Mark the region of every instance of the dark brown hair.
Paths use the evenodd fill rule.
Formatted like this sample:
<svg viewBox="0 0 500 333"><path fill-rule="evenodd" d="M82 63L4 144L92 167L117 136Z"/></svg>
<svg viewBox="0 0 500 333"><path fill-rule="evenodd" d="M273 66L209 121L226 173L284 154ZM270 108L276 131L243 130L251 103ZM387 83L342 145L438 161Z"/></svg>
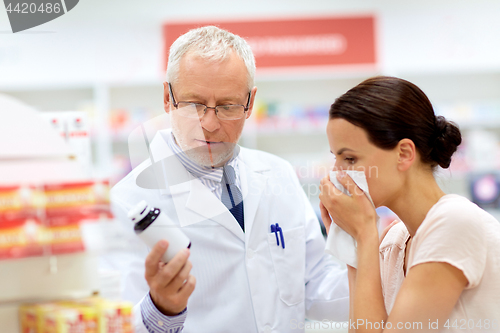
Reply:
<svg viewBox="0 0 500 333"><path fill-rule="evenodd" d="M365 80L335 100L330 109L329 113L330 119L342 118L356 126L363 128L367 133L370 142L382 149L393 149L401 139L407 138L413 141L421 157L422 162L429 164L434 168L438 165L444 168L448 168L451 162L451 158L461 141L461 134L458 127L441 116L436 117L432 106L426 95L415 85L405 80L393 77L379 76Z"/></svg>

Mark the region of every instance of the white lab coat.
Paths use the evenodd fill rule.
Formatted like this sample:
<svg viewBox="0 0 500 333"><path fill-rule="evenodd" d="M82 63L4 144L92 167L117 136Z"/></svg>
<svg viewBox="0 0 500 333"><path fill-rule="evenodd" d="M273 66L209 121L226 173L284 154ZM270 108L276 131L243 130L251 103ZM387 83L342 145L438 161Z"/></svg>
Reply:
<svg viewBox="0 0 500 333"><path fill-rule="evenodd" d="M121 270L123 297L137 303L149 290L144 278L144 260L148 251L132 230L132 223L128 222L126 216L128 210L141 200L145 200L175 220L192 242L190 259L193 265L191 273L197 278L196 287L188 302L188 313L183 332L294 332L300 332L306 315L309 319L341 321L348 321L348 287L346 270L342 268L324 253L325 243L315 214L290 164L280 158L264 152L242 148L239 155L240 178L244 203L245 233L219 199L197 179L192 177L172 153L165 139L171 133L168 129L153 139L150 150L155 161L168 161L157 168L154 179L159 181L161 189L147 189L137 186L149 187L144 180L145 175L151 176L151 162L147 161L136 168L112 189L111 198L115 214L126 229L123 235L127 242L127 249L116 253L111 253L106 260L109 265ZM270 232L270 224L279 223L283 230L285 248L277 246L275 234ZM141 318L138 304L136 308L136 333L147 332Z"/></svg>

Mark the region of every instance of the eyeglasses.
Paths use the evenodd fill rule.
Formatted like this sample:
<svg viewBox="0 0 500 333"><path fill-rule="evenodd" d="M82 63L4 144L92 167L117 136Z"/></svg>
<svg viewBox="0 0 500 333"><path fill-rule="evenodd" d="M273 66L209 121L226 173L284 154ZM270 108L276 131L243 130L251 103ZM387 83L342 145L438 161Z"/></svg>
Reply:
<svg viewBox="0 0 500 333"><path fill-rule="evenodd" d="M248 111L251 97L251 92L249 92L248 98L246 106L242 105L231 104L225 105L218 105L214 107L209 107L205 105L200 103L184 102L176 102L173 93L172 88L169 82L169 91L172 98L172 102L173 106L177 109L179 114L185 117L192 118L196 118L201 119L204 115L208 109L214 109L216 116L221 120L235 120L240 119L244 117L246 112Z"/></svg>

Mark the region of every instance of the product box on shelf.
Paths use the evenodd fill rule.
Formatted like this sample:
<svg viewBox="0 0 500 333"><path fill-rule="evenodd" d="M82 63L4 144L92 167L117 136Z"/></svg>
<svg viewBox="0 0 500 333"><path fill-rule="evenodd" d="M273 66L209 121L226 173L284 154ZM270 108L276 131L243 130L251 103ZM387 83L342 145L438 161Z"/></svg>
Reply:
<svg viewBox="0 0 500 333"><path fill-rule="evenodd" d="M45 251L45 245L47 241L48 234L45 227L42 224L40 220L35 217L28 217L30 218L17 219L1 222L0 233L0 259L18 258L43 255Z"/></svg>
<svg viewBox="0 0 500 333"><path fill-rule="evenodd" d="M81 224L96 221L108 220L112 218L109 202L109 181L81 181L80 182L54 183L38 185L0 187L0 259L22 258L31 256L50 255L80 252L85 250L85 243L81 229Z"/></svg>
<svg viewBox="0 0 500 333"><path fill-rule="evenodd" d="M78 300L62 301L43 303L25 304L20 306L19 311L20 329L22 333L128 333L133 333L132 318L132 310L133 306L130 302L120 301L112 301L98 297L91 297Z"/></svg>
<svg viewBox="0 0 500 333"><path fill-rule="evenodd" d="M90 306L96 309L98 317L98 321L99 333L133 333L132 316L133 303L125 301L113 301L98 297L90 297L79 302L76 304L85 304L86 306Z"/></svg>
<svg viewBox="0 0 500 333"><path fill-rule="evenodd" d="M46 303L28 304L24 304L20 306L19 311L19 319L21 326L21 333L43 332L43 319L45 313L55 309L58 307L56 303L50 302L44 302Z"/></svg>
<svg viewBox="0 0 500 333"><path fill-rule="evenodd" d="M96 309L89 307L68 308L64 307L53 309L55 310L45 312L42 322L42 331L36 333L99 333L97 319L97 313Z"/></svg>
<svg viewBox="0 0 500 333"><path fill-rule="evenodd" d="M90 136L90 122L86 112L80 111L64 111L48 112L46 111L40 114L63 139L68 144L71 149L73 157L79 162L87 175L90 174L92 166L91 141Z"/></svg>

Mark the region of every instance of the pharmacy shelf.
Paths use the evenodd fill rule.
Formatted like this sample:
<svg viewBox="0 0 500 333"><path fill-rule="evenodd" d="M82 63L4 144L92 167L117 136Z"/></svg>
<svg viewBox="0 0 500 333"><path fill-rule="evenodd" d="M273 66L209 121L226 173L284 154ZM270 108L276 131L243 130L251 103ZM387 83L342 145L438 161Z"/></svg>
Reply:
<svg viewBox="0 0 500 333"><path fill-rule="evenodd" d="M8 333L20 332L18 318L19 305L29 302L38 302L62 299L76 299L90 296L95 292L99 291L98 256L87 253L78 253L65 255L34 257L4 260L0 261L0 298L0 315L1 331Z"/></svg>
<svg viewBox="0 0 500 333"><path fill-rule="evenodd" d="M53 298L74 298L91 295L93 292L98 290L98 278L97 274L98 266L98 258L94 255L86 253L71 254L51 256L33 257L18 259L0 260L0 280L2 283L0 286L0 304L15 302L39 300Z"/></svg>

